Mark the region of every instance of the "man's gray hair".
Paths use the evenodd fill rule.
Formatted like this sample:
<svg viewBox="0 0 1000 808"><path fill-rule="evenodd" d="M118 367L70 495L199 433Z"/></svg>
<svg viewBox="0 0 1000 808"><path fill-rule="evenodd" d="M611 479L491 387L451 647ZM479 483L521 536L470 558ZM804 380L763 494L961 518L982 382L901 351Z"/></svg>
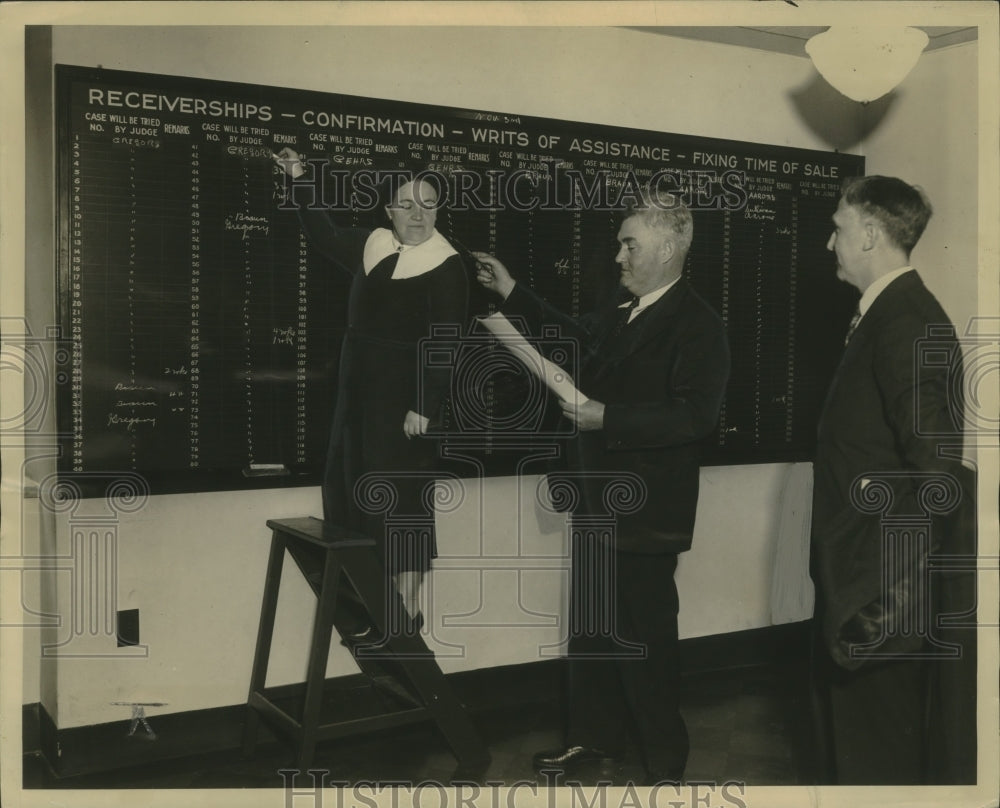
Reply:
<svg viewBox="0 0 1000 808"><path fill-rule="evenodd" d="M644 188L640 193L640 198L628 204L622 214L622 220L635 216L640 216L650 228L662 231L669 236L682 255L686 255L693 240L693 219L690 211L678 195L657 190L653 191Z"/></svg>

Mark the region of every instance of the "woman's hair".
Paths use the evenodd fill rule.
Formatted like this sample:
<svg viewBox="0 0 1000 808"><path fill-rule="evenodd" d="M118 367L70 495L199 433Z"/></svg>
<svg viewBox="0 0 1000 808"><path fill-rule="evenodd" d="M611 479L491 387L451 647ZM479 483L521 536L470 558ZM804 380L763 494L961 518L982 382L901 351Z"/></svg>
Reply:
<svg viewBox="0 0 1000 808"><path fill-rule="evenodd" d="M383 208L389 206L394 202L401 188L410 183L418 180L429 184L434 190L436 194L436 200L435 209L446 198L447 188L447 179L442 173L424 164L409 164L403 167L395 169L384 169L377 171L379 204Z"/></svg>

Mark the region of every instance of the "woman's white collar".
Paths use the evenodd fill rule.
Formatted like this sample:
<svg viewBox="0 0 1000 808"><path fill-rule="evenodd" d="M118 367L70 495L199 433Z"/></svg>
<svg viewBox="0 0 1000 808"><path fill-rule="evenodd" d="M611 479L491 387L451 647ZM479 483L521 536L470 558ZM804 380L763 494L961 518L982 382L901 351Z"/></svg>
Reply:
<svg viewBox="0 0 1000 808"><path fill-rule="evenodd" d="M457 253L450 243L435 229L430 238L418 245L403 245L396 238L392 230L385 228L379 228L372 232L365 244L363 259L364 272L367 274L380 262L393 253L399 253L399 258L392 275L393 279L411 278L425 273L439 266L448 258Z"/></svg>

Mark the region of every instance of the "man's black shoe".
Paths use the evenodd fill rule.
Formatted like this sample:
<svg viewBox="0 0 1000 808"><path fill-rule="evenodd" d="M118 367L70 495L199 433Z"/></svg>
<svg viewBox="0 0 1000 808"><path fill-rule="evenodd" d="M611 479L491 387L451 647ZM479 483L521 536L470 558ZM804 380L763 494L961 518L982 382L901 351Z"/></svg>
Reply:
<svg viewBox="0 0 1000 808"><path fill-rule="evenodd" d="M536 770L549 769L565 770L584 763L597 762L603 764L610 764L620 760L620 756L612 754L600 749L580 746L571 746L560 749L540 752L533 756L533 765Z"/></svg>

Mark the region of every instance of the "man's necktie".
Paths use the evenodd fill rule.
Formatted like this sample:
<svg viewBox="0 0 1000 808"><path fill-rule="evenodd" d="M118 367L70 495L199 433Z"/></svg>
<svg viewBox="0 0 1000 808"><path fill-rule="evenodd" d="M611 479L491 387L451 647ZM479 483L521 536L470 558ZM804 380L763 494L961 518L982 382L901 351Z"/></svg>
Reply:
<svg viewBox="0 0 1000 808"><path fill-rule="evenodd" d="M861 318L860 308L857 308L850 322L844 341L844 345L847 345L856 329Z"/></svg>
<svg viewBox="0 0 1000 808"><path fill-rule="evenodd" d="M621 334L627 324L632 313L638 304L639 300L638 296L632 296L626 304L619 306L617 318L615 325L608 339L612 339Z"/></svg>

